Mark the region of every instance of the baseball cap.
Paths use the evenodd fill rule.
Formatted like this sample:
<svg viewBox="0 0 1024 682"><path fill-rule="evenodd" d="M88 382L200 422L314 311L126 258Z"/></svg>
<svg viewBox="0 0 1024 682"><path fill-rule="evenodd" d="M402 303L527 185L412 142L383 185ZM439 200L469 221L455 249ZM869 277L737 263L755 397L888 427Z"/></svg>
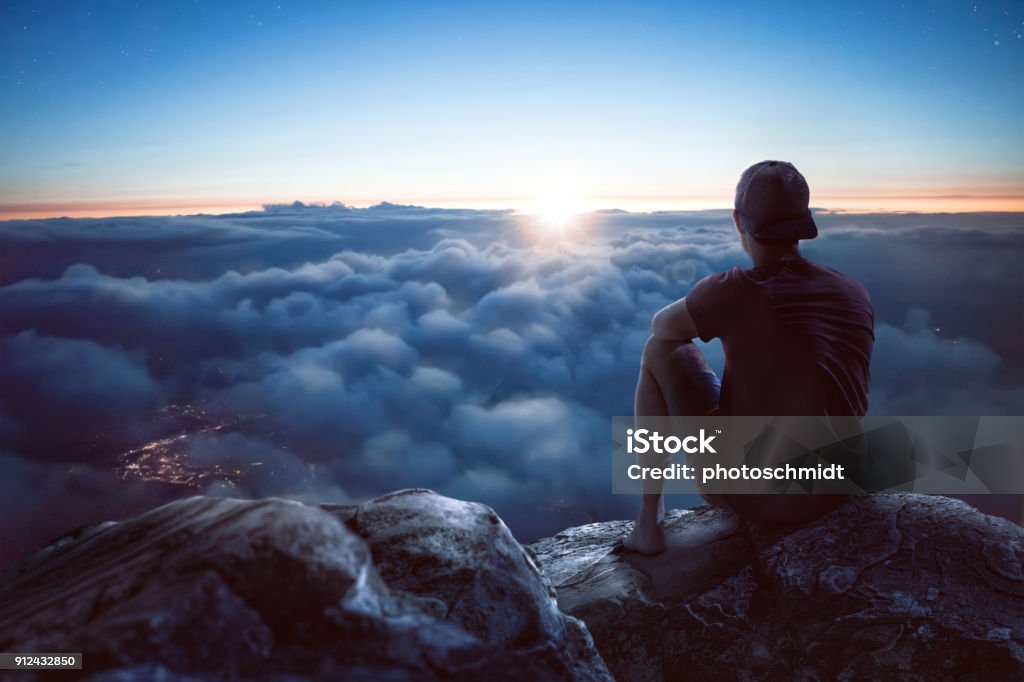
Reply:
<svg viewBox="0 0 1024 682"><path fill-rule="evenodd" d="M811 239L817 236L818 231L809 207L809 188L805 179L792 163L782 161L769 160L754 164L743 172L736 189L735 208L741 217L744 230L757 239L766 241L802 239Z"/></svg>

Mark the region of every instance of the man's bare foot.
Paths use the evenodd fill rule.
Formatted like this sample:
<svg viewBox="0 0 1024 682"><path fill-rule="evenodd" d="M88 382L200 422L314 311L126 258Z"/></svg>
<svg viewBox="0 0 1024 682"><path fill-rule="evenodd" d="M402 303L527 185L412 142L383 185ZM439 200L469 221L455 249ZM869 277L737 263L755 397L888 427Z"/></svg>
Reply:
<svg viewBox="0 0 1024 682"><path fill-rule="evenodd" d="M648 555L658 554L666 550L666 543L663 523L659 521L654 523L643 523L638 520L629 534L622 539L623 545L626 549Z"/></svg>

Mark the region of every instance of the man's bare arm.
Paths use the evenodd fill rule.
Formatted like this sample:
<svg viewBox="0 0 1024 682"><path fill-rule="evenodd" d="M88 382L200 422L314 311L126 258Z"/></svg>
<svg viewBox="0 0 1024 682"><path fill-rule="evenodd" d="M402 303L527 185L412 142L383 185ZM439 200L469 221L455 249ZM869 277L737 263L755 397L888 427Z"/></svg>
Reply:
<svg viewBox="0 0 1024 682"><path fill-rule="evenodd" d="M688 310L685 297L667 306L656 313L652 320L652 331L655 336L665 340L691 340L699 335L693 320Z"/></svg>

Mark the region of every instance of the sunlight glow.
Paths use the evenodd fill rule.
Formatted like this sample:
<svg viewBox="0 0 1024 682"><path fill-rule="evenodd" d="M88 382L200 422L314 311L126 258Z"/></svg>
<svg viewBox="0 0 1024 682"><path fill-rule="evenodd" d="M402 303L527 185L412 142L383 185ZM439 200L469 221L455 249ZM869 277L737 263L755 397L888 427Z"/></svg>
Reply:
<svg viewBox="0 0 1024 682"><path fill-rule="evenodd" d="M536 231L543 236L564 239L581 226L583 214L588 210L583 201L570 196L561 195L545 197L534 201L526 212L533 217Z"/></svg>

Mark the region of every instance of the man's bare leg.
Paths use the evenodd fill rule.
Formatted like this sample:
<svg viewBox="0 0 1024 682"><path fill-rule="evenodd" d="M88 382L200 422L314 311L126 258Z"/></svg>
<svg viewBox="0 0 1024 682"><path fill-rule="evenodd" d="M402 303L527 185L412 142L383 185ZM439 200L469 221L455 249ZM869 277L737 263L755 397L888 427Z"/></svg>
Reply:
<svg viewBox="0 0 1024 682"><path fill-rule="evenodd" d="M664 520L665 512L663 497L661 490L661 481L648 481L646 485L656 485L659 489L655 492L646 492L642 495L640 512L632 530L623 540L623 545L628 549L646 554L656 554L665 550ZM635 415L646 416L667 416L667 406L655 379L646 363L642 361L635 398Z"/></svg>
<svg viewBox="0 0 1024 682"><path fill-rule="evenodd" d="M703 414L717 406L719 382L699 351L691 342L665 341L651 336L644 348L636 392L634 413L639 421L644 417L656 417L676 415ZM639 514L632 531L622 541L627 549L647 554L657 554L665 549L664 519L665 513L662 491L663 481L646 481Z"/></svg>

